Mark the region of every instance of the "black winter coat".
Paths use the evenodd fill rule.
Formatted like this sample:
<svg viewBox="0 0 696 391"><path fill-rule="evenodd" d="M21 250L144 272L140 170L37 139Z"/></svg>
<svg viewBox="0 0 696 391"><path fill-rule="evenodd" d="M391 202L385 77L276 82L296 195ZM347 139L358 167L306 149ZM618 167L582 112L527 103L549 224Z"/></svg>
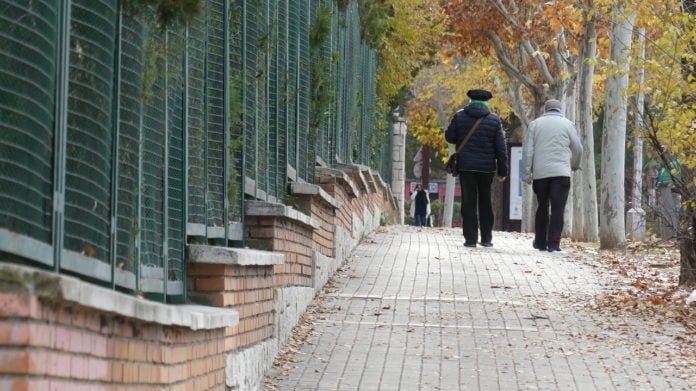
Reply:
<svg viewBox="0 0 696 391"><path fill-rule="evenodd" d="M497 172L497 176L508 177L508 160L506 143L501 121L497 115L491 112L487 106L481 103L471 103L463 109L458 111L453 118L445 133L445 137L447 142L457 145L465 138L471 128L479 117L486 116L462 149L458 157L458 167L459 171Z"/></svg>
<svg viewBox="0 0 696 391"><path fill-rule="evenodd" d="M419 215L423 215L427 214L427 207L429 202L428 195L424 190L419 190L416 194L414 202L415 202L415 214Z"/></svg>

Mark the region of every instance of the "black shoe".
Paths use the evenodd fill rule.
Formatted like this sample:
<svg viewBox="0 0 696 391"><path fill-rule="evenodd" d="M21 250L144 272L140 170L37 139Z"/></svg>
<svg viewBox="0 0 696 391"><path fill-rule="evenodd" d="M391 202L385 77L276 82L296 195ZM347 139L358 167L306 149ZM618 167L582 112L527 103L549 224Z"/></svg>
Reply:
<svg viewBox="0 0 696 391"><path fill-rule="evenodd" d="M547 251L547 247L545 246L538 246L536 242L537 241L533 241L533 248L538 249L540 251Z"/></svg>
<svg viewBox="0 0 696 391"><path fill-rule="evenodd" d="M492 242L488 241L489 242L481 242L480 244L485 247L491 247L493 246Z"/></svg>
<svg viewBox="0 0 696 391"><path fill-rule="evenodd" d="M476 247L476 243L466 243L465 241L464 246L467 247L471 247L475 248Z"/></svg>
<svg viewBox="0 0 696 391"><path fill-rule="evenodd" d="M559 247L549 247L547 250L547 251L552 253L556 252L560 253L564 253L566 252Z"/></svg>

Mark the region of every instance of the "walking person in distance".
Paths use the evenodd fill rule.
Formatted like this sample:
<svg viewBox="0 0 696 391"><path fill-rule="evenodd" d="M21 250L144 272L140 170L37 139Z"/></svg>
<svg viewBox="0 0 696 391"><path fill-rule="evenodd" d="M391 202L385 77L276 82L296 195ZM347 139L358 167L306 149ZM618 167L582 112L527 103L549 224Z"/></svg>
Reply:
<svg viewBox="0 0 696 391"><path fill-rule="evenodd" d="M523 171L522 178L526 183L531 184L538 202L538 206L535 217L535 238L533 244L534 248L542 251L546 250L550 252L561 251L560 242L564 221L564 211L570 188L570 172L579 169L583 148L576 131L575 125L561 114L561 101L553 99L545 102L545 113L528 125L527 133L523 145Z"/></svg>
<svg viewBox="0 0 696 391"><path fill-rule="evenodd" d="M488 102L493 96L488 90L474 89L467 92L470 101L468 105L455 113L445 133L446 141L456 145L460 150L457 156L457 167L459 174L461 193L461 213L466 247L476 247L479 231L482 246L488 247L492 246L492 231L494 223L494 216L491 200L491 185L495 175L502 183L508 175L508 161L505 137L500 118L489 110Z"/></svg>
<svg viewBox="0 0 696 391"><path fill-rule="evenodd" d="M428 212L428 208L430 201L428 192L424 190L422 184L417 184L413 195L412 200L415 206L414 211L414 225L419 226L425 226Z"/></svg>

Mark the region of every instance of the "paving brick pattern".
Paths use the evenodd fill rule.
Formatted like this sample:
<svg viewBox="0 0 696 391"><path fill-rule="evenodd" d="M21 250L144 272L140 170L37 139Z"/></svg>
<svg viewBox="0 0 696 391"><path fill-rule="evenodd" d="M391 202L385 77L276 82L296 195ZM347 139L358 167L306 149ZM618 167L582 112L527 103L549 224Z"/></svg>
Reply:
<svg viewBox="0 0 696 391"><path fill-rule="evenodd" d="M275 368L268 373L271 383L279 390L679 390L696 389L678 370L655 359L651 353L630 348L631 344L614 343L627 338L650 338L650 329L639 321L620 319L623 332L612 326L616 320L588 309L576 299L595 296L604 289L598 273L571 252L564 254L540 252L532 248L530 237L520 234L495 232L493 248L464 248L460 230L395 226L379 230L363 240L353 253L347 264L335 277L335 288L325 291L320 305L327 311L314 319L315 332L304 344L287 374L283 375Z"/></svg>

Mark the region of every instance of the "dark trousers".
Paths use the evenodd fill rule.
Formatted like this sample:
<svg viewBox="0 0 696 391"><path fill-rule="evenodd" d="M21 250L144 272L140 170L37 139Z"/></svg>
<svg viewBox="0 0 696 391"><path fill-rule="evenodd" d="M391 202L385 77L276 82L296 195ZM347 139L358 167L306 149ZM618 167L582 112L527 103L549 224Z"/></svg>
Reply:
<svg viewBox="0 0 696 391"><path fill-rule="evenodd" d="M494 216L491 201L491 184L495 173L488 173L465 171L460 173L461 199L461 214L463 221L463 233L466 244L474 244L477 242L479 226L480 224L481 240L482 243L491 242L492 238L492 230L494 222Z"/></svg>
<svg viewBox="0 0 696 391"><path fill-rule="evenodd" d="M570 177L550 177L552 178L535 179L533 182L533 190L536 195L538 203L535 219L535 243L538 248L557 248L560 242L564 221L563 222L564 211L568 196L570 187ZM550 207L550 216L549 213L549 205Z"/></svg>

